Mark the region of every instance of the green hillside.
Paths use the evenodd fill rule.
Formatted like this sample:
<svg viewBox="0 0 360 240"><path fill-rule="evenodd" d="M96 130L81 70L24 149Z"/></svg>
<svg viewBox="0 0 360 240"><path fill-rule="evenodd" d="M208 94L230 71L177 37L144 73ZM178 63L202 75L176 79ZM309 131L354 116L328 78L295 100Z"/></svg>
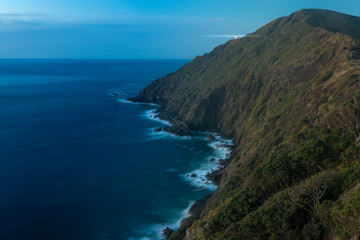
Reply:
<svg viewBox="0 0 360 240"><path fill-rule="evenodd" d="M222 176L218 189L207 202L199 216L193 216L184 221L180 229L172 234L171 239L295 239L359 239L360 235L360 43L360 18L325 10L310 9L297 11L289 16L277 19L243 38L229 41L207 54L196 58L175 72L157 80L141 91L132 101L150 102L161 104L160 116L171 121L181 121L193 130L214 130L234 139L234 151L226 166L217 172Z"/></svg>

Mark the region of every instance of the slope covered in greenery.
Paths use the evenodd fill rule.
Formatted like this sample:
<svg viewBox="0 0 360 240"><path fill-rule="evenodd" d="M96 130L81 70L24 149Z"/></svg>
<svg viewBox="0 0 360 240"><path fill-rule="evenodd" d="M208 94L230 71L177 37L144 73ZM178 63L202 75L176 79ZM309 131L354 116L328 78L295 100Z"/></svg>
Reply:
<svg viewBox="0 0 360 240"><path fill-rule="evenodd" d="M172 234L171 239L261 239L358 239L360 235L360 164L360 18L325 10L310 9L297 11L289 16L277 19L243 38L230 41L216 48L211 52L195 59L177 71L155 81L143 90L132 100L161 104L160 116L166 119L185 122L191 130L215 130L234 140L235 146L233 154L224 169L219 170L222 176L218 189L208 201L201 214L187 219L179 230Z"/></svg>

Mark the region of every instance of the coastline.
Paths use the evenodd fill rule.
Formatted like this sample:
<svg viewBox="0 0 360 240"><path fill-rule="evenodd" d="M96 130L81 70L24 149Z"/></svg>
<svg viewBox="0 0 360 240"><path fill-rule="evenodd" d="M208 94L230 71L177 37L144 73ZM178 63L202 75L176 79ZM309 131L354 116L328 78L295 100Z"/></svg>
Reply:
<svg viewBox="0 0 360 240"><path fill-rule="evenodd" d="M197 188L202 188L214 191L216 190L217 186L212 180L208 179L207 175L223 167L221 163L230 157L231 153L232 139L223 139L220 133L212 132L204 132L200 131L194 132L192 131L193 136L180 136L163 130L158 132L153 131L151 135L160 137L163 135L171 136L175 138L182 139L196 138L206 140L208 141L208 145L214 150L214 154L206 158L203 162L200 167L192 171L180 175L184 181L187 181L191 185ZM156 113L156 109L145 111L144 117L150 120L156 121L169 126L171 124L169 121L159 118ZM206 139L209 136L213 136L215 138L212 140Z"/></svg>
<svg viewBox="0 0 360 240"><path fill-rule="evenodd" d="M211 156L202 160L200 167L186 173L179 174L179 177L190 185L197 189L205 189L211 191L210 195L203 196L202 198L195 201L191 201L188 207L180 212L180 216L175 222L163 224L159 224L156 226L159 239L168 239L173 232L180 229L184 225L189 224L189 221L192 222L200 216L207 201L216 190L218 186L218 182L213 179L215 175L221 175L221 171L225 168L226 164L231 155L233 143L232 144L232 139L224 139L218 132L198 131L191 131L191 136L180 136L170 132L164 131L162 127L160 131L155 131L155 129L151 129L150 135L160 138L165 136L180 139L198 138L203 140L206 139L208 145L215 152ZM172 123L167 120L160 118L158 110L161 106L153 103L135 102L128 99L118 99L119 102L123 103L138 104L142 104L157 107L154 109L148 110L143 113L141 117L160 123L165 126L172 126ZM176 172L176 169L167 169L168 172ZM170 234L166 234L166 230L170 230Z"/></svg>

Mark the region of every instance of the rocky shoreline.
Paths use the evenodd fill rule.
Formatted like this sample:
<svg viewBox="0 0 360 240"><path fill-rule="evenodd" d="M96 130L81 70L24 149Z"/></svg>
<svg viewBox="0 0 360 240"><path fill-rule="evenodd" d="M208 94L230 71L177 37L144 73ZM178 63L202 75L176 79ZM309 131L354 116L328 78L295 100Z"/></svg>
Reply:
<svg viewBox="0 0 360 240"><path fill-rule="evenodd" d="M153 129L154 132L158 132L165 131L172 134L179 136L192 136L192 135L189 130L188 126L184 123L180 121L176 121L172 123L172 125L164 127L161 127Z"/></svg>
<svg viewBox="0 0 360 240"><path fill-rule="evenodd" d="M177 238L182 235L186 235L186 229L192 225L195 221L201 217L206 207L208 200L212 197L212 193L198 200L193 203L188 211L187 216L181 221L178 229L171 229L170 227L166 227L162 232L162 239L169 239L174 234L178 235L175 237ZM214 185L218 186L223 174L226 167L230 161L231 157L224 159L218 159L218 165L217 169L211 169L205 176L205 184L210 182ZM188 174L187 177L192 178L197 177L197 175L193 173L192 175ZM216 161L216 158L211 158L210 161Z"/></svg>
<svg viewBox="0 0 360 240"><path fill-rule="evenodd" d="M204 176L200 176L193 172L185 175L185 177L189 179L200 178L204 185L214 186L214 192L219 184L225 168L230 161L232 150L232 144L223 142L226 141L220 137L216 137L217 133L208 133L205 139L211 142L216 142L219 144L214 144L213 149L220 148L219 147L230 150L222 158L212 157L209 162L217 164L218 167L209 169ZM187 216L181 220L180 225L178 229L172 229L168 226L163 229L161 233L162 239L169 239L174 234L178 235L180 234L184 234L186 229L195 221L200 218L202 213L205 209L208 200L211 198L212 194L210 194L194 202L191 206L187 213ZM149 117L154 120L168 121L169 125L167 126L154 128L152 132L162 132L162 131L182 137L184 136L189 137L193 136L187 124L179 120L174 119L170 121L161 118L162 114L160 114L157 109ZM130 98L125 101L135 103L144 103L133 98ZM150 104L154 103L147 103Z"/></svg>

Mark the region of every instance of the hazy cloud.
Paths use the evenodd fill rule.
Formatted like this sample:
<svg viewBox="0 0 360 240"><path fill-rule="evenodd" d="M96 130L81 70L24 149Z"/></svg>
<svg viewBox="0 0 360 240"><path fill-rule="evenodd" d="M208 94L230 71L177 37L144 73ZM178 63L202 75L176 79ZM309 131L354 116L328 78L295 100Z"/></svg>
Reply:
<svg viewBox="0 0 360 240"><path fill-rule="evenodd" d="M25 14L11 13L3 14L5 13L1 14L0 15L0 29L5 30L33 29L44 28L52 27L60 23L64 22L64 19L56 16L44 14Z"/></svg>
<svg viewBox="0 0 360 240"><path fill-rule="evenodd" d="M19 22L27 21L25 22L34 21L44 21L44 20L48 21L53 18L53 16L44 14L27 14L9 13L4 13L0 14L0 20L3 22L9 23L14 22Z"/></svg>
<svg viewBox="0 0 360 240"><path fill-rule="evenodd" d="M0 12L0 28L12 29L27 28L39 28L56 26L60 24L64 24L68 25L75 24L95 24L136 25L142 24L143 25L173 25L192 26L207 25L216 23L221 24L230 20L226 18L214 17L186 16L160 15L120 15L108 17L95 17L91 18L89 17L67 16L57 16L45 14L27 14L11 13L1 14Z"/></svg>

